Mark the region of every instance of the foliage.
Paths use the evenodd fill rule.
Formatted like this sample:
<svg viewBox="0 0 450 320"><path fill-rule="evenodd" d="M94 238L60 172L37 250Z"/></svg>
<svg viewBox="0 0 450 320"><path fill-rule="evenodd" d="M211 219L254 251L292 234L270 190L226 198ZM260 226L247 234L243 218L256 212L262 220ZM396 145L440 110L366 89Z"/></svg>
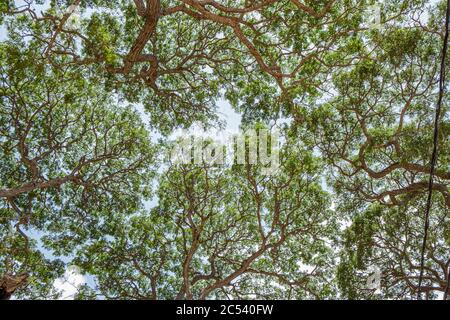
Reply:
<svg viewBox="0 0 450 320"><path fill-rule="evenodd" d="M420 251L423 234L425 200L427 195L434 121L444 29L445 0L433 5L423 0L291 0L221 1L179 0L29 0L20 5L12 1L0 2L0 293L1 298L58 298L53 283L73 263L96 282L81 288L76 298L155 299L257 298L270 299L386 298L409 299L417 293ZM223 97L242 115L243 128L265 128L275 124L282 128L281 169L274 175L265 175L261 165L179 165L162 158L172 130L198 122L207 127L221 126L215 103ZM427 244L424 289L428 298L437 298L448 288L450 255L449 132L448 97L445 93L438 141L439 155L433 188L430 237ZM382 270L382 290L368 290L365 281L374 267ZM367 11L374 4L381 6L381 28L369 28Z"/></svg>

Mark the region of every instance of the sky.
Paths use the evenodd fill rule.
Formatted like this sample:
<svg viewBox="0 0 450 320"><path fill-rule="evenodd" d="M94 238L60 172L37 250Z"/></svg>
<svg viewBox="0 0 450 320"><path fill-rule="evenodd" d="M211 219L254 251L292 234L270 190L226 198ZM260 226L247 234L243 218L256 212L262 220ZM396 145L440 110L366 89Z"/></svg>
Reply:
<svg viewBox="0 0 450 320"><path fill-rule="evenodd" d="M66 269L64 276L58 279L54 283L54 287L62 293L60 300L73 300L75 295L78 291L81 285L85 284L87 280L85 276L82 275L78 269L74 266L71 266Z"/></svg>

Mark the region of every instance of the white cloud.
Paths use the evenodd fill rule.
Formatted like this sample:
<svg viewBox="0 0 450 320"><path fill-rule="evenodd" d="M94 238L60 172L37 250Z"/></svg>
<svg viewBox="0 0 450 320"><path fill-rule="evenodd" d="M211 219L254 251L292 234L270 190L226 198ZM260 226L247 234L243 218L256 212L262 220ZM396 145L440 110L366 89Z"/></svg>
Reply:
<svg viewBox="0 0 450 320"><path fill-rule="evenodd" d="M73 300L75 295L80 287L82 285L86 283L85 277L79 272L78 268L74 266L67 267L67 269L63 277L56 279L54 283L54 286L61 294L60 300Z"/></svg>

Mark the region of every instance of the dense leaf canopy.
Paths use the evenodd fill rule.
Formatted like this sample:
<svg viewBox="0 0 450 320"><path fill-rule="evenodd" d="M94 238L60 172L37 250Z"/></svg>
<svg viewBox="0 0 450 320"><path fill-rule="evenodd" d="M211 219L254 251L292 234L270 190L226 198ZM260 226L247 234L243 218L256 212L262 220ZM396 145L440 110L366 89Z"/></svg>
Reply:
<svg viewBox="0 0 450 320"><path fill-rule="evenodd" d="M425 211L444 33L445 1L405 0L113 0L2 0L0 10L0 298L60 298L55 283L70 265L76 265L89 281L78 290L78 299L255 299L409 299L417 296ZM175 130L199 123L208 128L222 126L216 105L225 99L242 117L242 128L259 130L276 127L281 131L280 166L275 174L266 175L263 166L245 158L244 164L181 164L168 159ZM450 136L449 100L446 92L439 126L438 151L422 290L429 299L441 298L449 290L450 274ZM367 280L376 268L381 274L380 288L367 287ZM380 25L371 24L374 6L380 8Z"/></svg>

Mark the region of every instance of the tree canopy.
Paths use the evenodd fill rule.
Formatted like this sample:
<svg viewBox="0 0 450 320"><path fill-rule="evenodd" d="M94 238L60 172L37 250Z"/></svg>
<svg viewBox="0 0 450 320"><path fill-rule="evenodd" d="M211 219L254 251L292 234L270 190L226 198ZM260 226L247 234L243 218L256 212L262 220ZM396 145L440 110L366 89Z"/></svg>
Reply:
<svg viewBox="0 0 450 320"><path fill-rule="evenodd" d="M445 26L446 1L404 0L132 0L9 0L0 2L0 298L60 298L55 282L73 264L91 281L78 289L75 299L409 299L417 296L434 127ZM224 99L242 116L242 129L278 129L281 133L279 169L270 175L247 154L242 164L179 163L167 157L174 145L173 131L199 123L207 128L222 127L217 105ZM450 294L450 173L448 96L445 92L439 124L438 149L422 290L430 300ZM376 268L381 273L380 288L368 287L367 280ZM244 151L251 153L249 140Z"/></svg>

